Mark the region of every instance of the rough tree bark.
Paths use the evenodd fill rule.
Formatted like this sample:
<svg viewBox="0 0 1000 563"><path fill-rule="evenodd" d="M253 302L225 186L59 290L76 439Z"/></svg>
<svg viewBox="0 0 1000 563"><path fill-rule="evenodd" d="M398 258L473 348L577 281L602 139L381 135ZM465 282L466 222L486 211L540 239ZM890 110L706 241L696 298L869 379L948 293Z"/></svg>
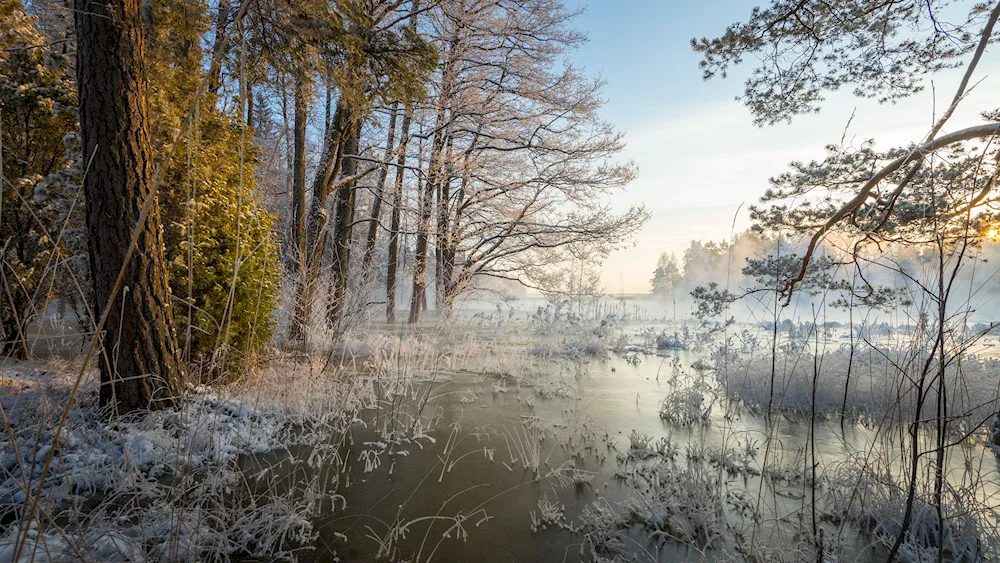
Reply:
<svg viewBox="0 0 1000 563"><path fill-rule="evenodd" d="M296 260L300 269L305 258L305 211L306 199L305 178L306 172L305 143L308 108L308 87L306 83L307 79L304 72L296 72L294 88L294 123L293 127L294 143L294 149L292 176L292 234L294 247L297 253Z"/></svg>
<svg viewBox="0 0 1000 563"><path fill-rule="evenodd" d="M181 372L170 304L161 223L153 183L154 174L149 126L147 83L145 75L144 39L137 0L76 0L75 13L77 36L77 72L83 153L89 156L89 171L84 181L89 250L95 297L95 311L109 311L101 345L107 361L101 361L100 404L113 406L118 413L167 405L179 393ZM128 252L134 227L139 234L134 252L124 269L123 285L116 294L116 283ZM149 213L142 225L138 222L146 198L152 198Z"/></svg>
<svg viewBox="0 0 1000 563"><path fill-rule="evenodd" d="M248 79L245 86L246 96L246 124L247 128L252 129L255 127L255 121L254 117L255 113L254 105L253 82Z"/></svg>

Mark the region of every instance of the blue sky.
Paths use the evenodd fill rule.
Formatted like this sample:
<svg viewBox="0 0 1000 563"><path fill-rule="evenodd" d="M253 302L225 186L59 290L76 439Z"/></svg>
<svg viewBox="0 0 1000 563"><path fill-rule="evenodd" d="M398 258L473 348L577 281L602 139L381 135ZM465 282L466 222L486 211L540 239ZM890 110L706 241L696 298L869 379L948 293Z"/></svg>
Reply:
<svg viewBox="0 0 1000 563"><path fill-rule="evenodd" d="M601 115L626 132L627 147L624 157L639 164L639 177L615 203L621 209L633 203L645 203L653 213L651 221L636 238L636 246L613 253L602 268L605 290L619 291L619 273L623 274L625 292L645 292L660 251L673 251L679 256L691 239L728 239L737 208L744 204L736 223L737 231L747 227L746 206L756 202L768 185L768 178L785 171L788 161L822 158L824 144L839 141L853 112L855 116L848 137L876 139L882 148L918 140L928 129L933 118L934 96L932 88L897 105L884 106L843 93L830 95L820 114L800 117L791 124L762 128L753 126L749 112L735 98L742 90L742 77L755 61L747 59L745 68L725 80L703 81L697 65L699 58L689 47L691 37L718 36L730 22L745 20L752 7L762 2L743 0L678 1L674 0L566 0L567 6L587 8L575 23L591 40L572 56L575 63L608 81L602 96L608 101ZM1000 66L1000 45L985 56L978 77L986 79L971 93L949 124L950 130L980 121L977 113L998 106ZM939 107L949 102L961 74L954 71L934 78Z"/></svg>

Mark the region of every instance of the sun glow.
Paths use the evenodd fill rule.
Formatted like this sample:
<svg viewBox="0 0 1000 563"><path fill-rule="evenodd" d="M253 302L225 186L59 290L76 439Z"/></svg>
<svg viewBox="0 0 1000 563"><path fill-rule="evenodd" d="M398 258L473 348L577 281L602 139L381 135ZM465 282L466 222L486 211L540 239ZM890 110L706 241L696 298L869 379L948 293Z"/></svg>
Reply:
<svg viewBox="0 0 1000 563"><path fill-rule="evenodd" d="M992 227L986 231L986 238L989 242L994 243L1000 243L1000 227Z"/></svg>

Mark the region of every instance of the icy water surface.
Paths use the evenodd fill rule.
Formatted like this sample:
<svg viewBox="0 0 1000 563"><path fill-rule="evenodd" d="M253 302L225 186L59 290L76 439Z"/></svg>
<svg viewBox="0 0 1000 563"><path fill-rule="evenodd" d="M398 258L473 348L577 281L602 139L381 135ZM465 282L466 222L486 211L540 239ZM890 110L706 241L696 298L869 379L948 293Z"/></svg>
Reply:
<svg viewBox="0 0 1000 563"><path fill-rule="evenodd" d="M703 463L725 483L725 517L732 530L717 530L722 538L703 552L653 532L661 515L651 514L625 531L622 542L604 555L618 554L644 561L697 560L733 550L732 531L758 536L762 544L786 542L804 525L795 515L801 510L808 516L811 491L802 478L781 479L780 470L799 476L805 473L810 420L798 414L779 417L769 429L762 418L728 408L713 378L690 367L700 357L687 351L618 355L585 361L528 357L524 347L496 347L467 369L425 375L422 382L411 387L385 388L377 408L366 410L344 444L343 455L349 464L339 490L344 499L328 517L318 522L321 540L315 551L303 553L303 560L325 561L335 553L343 560L484 561L587 561L596 538L588 535L584 514L588 506L618 506L632 496L649 494L633 476L643 462L626 461L633 432L673 443L677 472L694 463ZM868 451L881 440L877 428L818 419L815 434L817 476L833 472L853 454ZM708 424L681 425L660 419L661 401L673 392L694 388L706 399L700 409ZM884 560L884 550L871 547L861 533L827 520L818 524L837 536L841 553L850 561ZM557 523L542 516L546 502L562 508L563 519ZM769 479L758 477L763 467L778 469ZM995 484L997 474L990 464L982 465ZM765 515L754 528L751 512ZM495 366L518 365L511 373Z"/></svg>

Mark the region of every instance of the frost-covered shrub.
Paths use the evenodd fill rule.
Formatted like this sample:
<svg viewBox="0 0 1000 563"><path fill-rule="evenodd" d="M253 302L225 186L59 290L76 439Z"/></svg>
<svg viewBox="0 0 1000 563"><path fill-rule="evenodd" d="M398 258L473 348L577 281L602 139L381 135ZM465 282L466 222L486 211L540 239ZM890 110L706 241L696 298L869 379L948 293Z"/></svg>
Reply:
<svg viewBox="0 0 1000 563"><path fill-rule="evenodd" d="M547 400L558 398L567 398L573 396L573 390L566 382L558 379L531 379L523 382L523 385L531 389L534 396Z"/></svg>
<svg viewBox="0 0 1000 563"><path fill-rule="evenodd" d="M663 463L641 470L636 478L646 481L649 494L631 496L624 504L629 523L642 524L648 531L665 533L668 537L703 548L713 546L722 536L722 532L726 529L723 511L725 501L720 495L720 487L715 472L698 466L681 469Z"/></svg>
<svg viewBox="0 0 1000 563"><path fill-rule="evenodd" d="M946 481L942 493L941 509L944 521L939 520L934 495L933 479L919 479L916 486L909 530L900 548L899 561L935 561L940 549L945 550L950 561L996 561L1000 550L1000 533L996 528L996 513L981 501L975 486L957 485ZM863 453L851 457L835 471L829 481L832 503L827 515L837 521L846 519L870 534L873 540L887 547L892 547L901 531L908 497L908 480L892 469L893 463L882 456L873 457ZM943 534L943 544L938 540Z"/></svg>
<svg viewBox="0 0 1000 563"><path fill-rule="evenodd" d="M661 401L659 409L660 418L682 426L694 424L698 422L707 423L710 405L707 410L704 405L705 399L704 395L696 389L689 388L673 392Z"/></svg>
<svg viewBox="0 0 1000 563"><path fill-rule="evenodd" d="M607 356L607 351L611 345L608 340L591 331L584 332L565 337L560 341L547 341L536 344L529 348L528 353L533 356L540 357L562 357L574 360L585 360L595 358L603 358Z"/></svg>
<svg viewBox="0 0 1000 563"><path fill-rule="evenodd" d="M679 451L678 445L674 442L670 436L660 438L655 440L649 435L632 430L629 437L630 442L630 446L629 450L624 458L619 458L620 462L643 460L656 457L666 460L673 460L677 455Z"/></svg>

